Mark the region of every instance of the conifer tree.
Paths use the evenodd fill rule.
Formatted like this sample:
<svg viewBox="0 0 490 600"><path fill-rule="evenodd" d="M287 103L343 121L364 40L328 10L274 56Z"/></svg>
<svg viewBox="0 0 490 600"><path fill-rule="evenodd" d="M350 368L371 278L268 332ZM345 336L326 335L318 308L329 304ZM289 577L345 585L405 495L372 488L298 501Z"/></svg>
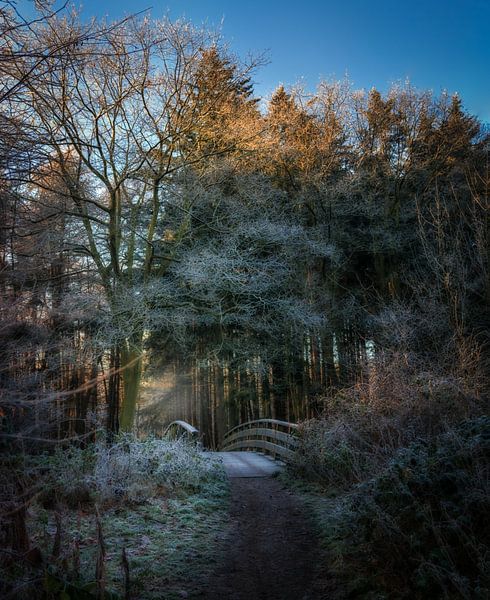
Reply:
<svg viewBox="0 0 490 600"><path fill-rule="evenodd" d="M253 97L253 85L249 74L251 67L241 68L214 45L202 51L192 78L192 89L186 114L194 125L189 129L188 147L199 155L209 157L226 153L237 149L240 145L240 130L251 117L258 118L256 105L259 100ZM253 128L249 133L253 137Z"/></svg>

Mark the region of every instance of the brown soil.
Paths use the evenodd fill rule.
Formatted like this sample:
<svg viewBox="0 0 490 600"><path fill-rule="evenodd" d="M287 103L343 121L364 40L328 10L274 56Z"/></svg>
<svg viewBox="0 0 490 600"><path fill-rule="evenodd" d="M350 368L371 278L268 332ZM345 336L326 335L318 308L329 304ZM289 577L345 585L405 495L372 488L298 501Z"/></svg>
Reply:
<svg viewBox="0 0 490 600"><path fill-rule="evenodd" d="M306 510L294 493L284 487L279 480L272 478L231 478L232 496L230 516L232 522L231 533L225 543L224 559L208 582L203 597L210 600L319 600L324 594L313 590L314 570L319 560L318 543Z"/></svg>

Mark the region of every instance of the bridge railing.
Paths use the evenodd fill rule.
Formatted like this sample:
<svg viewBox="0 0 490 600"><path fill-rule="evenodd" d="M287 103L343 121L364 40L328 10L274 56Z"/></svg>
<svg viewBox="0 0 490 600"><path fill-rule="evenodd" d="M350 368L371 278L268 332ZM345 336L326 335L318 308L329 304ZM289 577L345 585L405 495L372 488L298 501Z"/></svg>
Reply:
<svg viewBox="0 0 490 600"><path fill-rule="evenodd" d="M198 429L186 422L181 420L176 420L167 425L165 429L163 430L162 437L167 437L171 439L176 439L182 437L199 442L200 440L200 434Z"/></svg>
<svg viewBox="0 0 490 600"><path fill-rule="evenodd" d="M269 454L275 458L279 458L285 462L290 462L298 445L298 442L294 434L299 425L283 421L272 419L260 419L241 424L228 431L225 435L220 447L220 451L247 450L258 450Z"/></svg>

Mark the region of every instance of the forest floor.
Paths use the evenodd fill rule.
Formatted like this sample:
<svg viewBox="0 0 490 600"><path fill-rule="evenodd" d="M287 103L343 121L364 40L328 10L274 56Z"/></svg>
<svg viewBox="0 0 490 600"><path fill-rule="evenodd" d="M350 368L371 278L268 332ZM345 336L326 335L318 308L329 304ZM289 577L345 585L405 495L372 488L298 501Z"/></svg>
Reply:
<svg viewBox="0 0 490 600"><path fill-rule="evenodd" d="M300 496L279 478L237 478L231 479L230 527L229 534L224 542L223 558L206 584L202 597L211 600L218 598L229 600L315 600L325 597L322 591L323 586L316 576L316 570L320 561L319 541L308 511Z"/></svg>
<svg viewBox="0 0 490 600"><path fill-rule="evenodd" d="M79 494L56 496L52 490L31 503L27 519L31 546L39 556L39 562L26 571L22 565L14 566L7 574L17 591L11 598L26 600L35 597L31 584L34 580L45 598L94 598L96 581L104 581L105 598L127 598L124 588L129 576L129 598L136 600L178 600L182 598L238 600L318 600L328 597L327 587L318 574L326 560L319 539L319 530L308 494L286 472L270 477L228 477L219 468L193 491L177 485L171 488L162 485L148 491L149 496L132 500L115 498L98 504L99 522L93 500L84 504ZM97 575L96 567L102 547L104 568L101 576ZM125 577L124 560L128 568Z"/></svg>
<svg viewBox="0 0 490 600"><path fill-rule="evenodd" d="M229 530L228 520L229 492L228 480L224 480L203 485L201 490L193 494L176 491L170 495L163 493L140 504L106 507L101 513L101 522L106 550L105 561L106 598L122 599L125 595L121 565L121 551L125 548L130 570L130 597L135 600L175 600L198 597L202 594L203 584L209 574L223 559L222 546ZM81 573L88 584L76 588L74 598L93 598L94 571L98 546L94 511L90 506L85 510L72 510L65 507L61 513L62 525L61 546L68 552L74 540L79 540ZM45 548L48 554L56 536L55 511L37 507L31 509L32 535L31 539L34 547ZM48 584L50 595L45 597L61 598L60 591L68 589L59 583L57 578L50 578ZM91 595L83 596L83 590L91 591Z"/></svg>

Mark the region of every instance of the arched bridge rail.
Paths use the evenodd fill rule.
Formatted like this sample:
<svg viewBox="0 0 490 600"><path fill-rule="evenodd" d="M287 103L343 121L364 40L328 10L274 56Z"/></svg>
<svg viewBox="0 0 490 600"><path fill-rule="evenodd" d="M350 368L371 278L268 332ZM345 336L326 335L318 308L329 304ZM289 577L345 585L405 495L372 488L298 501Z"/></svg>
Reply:
<svg viewBox="0 0 490 600"><path fill-rule="evenodd" d="M241 424L233 428L226 433L220 447L220 451L228 451L241 450L252 451L257 450L269 454L274 458L278 458L285 462L289 462L293 457L298 445L297 437L294 435L299 425L283 421L272 419L260 419Z"/></svg>
<svg viewBox="0 0 490 600"><path fill-rule="evenodd" d="M243 423L229 430L225 435L219 448L219 452L244 451L257 451L265 453L284 462L289 462L293 457L298 445L298 441L295 434L298 428L297 424L287 422L274 419L260 419ZM164 429L162 436L171 438L186 437L199 443L201 435L198 429L183 420L175 420Z"/></svg>
<svg viewBox="0 0 490 600"><path fill-rule="evenodd" d="M165 429L162 434L163 437L169 437L173 439L180 437L186 437L190 439L198 441L200 436L198 429L186 422L181 420L177 420L170 423Z"/></svg>

